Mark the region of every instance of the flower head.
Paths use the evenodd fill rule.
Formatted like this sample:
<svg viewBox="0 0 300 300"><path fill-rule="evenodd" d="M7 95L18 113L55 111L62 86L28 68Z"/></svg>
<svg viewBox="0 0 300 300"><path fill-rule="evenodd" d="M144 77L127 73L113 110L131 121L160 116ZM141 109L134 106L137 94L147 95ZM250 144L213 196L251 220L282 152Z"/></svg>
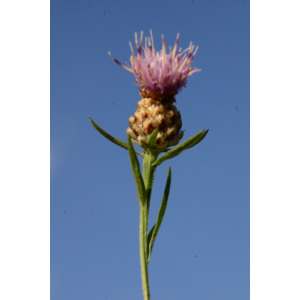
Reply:
<svg viewBox="0 0 300 300"><path fill-rule="evenodd" d="M191 42L189 47L185 50L181 52L181 47L177 52L177 48L179 39L179 33L177 36L174 48L170 48L170 53L166 55L166 46L164 37L162 35L162 50L159 52L155 52L153 40L152 31L150 30L151 38L145 38L145 47L142 46L143 32L141 32L140 40L138 43L137 33L135 33L135 41L137 48L137 55L135 55L132 45L129 42L130 45L132 56L130 57L131 67L127 64L127 66L124 65L109 54L114 61L121 66L134 74L142 96L159 99L163 99L173 97L186 85L187 78L193 74L200 71L200 69L190 67L198 48L197 46L194 52L194 46Z"/></svg>

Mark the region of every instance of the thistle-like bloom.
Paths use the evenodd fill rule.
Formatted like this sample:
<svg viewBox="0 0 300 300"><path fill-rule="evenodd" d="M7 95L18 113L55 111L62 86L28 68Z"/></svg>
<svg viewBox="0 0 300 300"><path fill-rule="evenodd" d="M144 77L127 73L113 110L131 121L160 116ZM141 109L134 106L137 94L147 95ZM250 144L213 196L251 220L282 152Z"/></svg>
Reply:
<svg viewBox="0 0 300 300"><path fill-rule="evenodd" d="M145 46L142 48L143 32L141 34L139 43L135 32L135 41L137 48L137 55L135 55L132 45L130 44L132 55L130 59L132 67L124 65L109 54L114 61L128 71L133 73L140 89L140 93L143 99L138 102L138 108L134 115L129 118L129 122L130 128L127 128L127 134L131 137L132 142L147 149L150 136L154 130L158 130L155 142L155 148L161 151L167 147L177 145L183 136L181 116L174 104L176 101L175 96L186 84L187 78L201 69L191 67L192 61L197 51L197 46L194 52L194 47L191 42L189 48L183 51L177 50L179 39L179 33L177 36L174 48L170 48L170 53L166 54L165 38L162 35L162 50L159 52L155 52L152 33L150 29L151 38L145 38Z"/></svg>
<svg viewBox="0 0 300 300"><path fill-rule="evenodd" d="M145 98L155 98L160 100L174 97L186 84L187 78L193 74L201 70L190 66L198 48L197 46L194 52L194 46L191 41L189 48L181 52L181 48L177 51L179 39L179 33L177 36L174 48L170 48L170 53L166 55L166 46L164 37L162 35L162 50L159 52L155 52L152 31L150 30L151 38L145 38L145 47L142 47L143 33L141 31L140 41L138 42L137 32L135 35L135 41L137 48L137 57L130 42L130 45L132 56L130 57L131 67L123 65L123 64L109 54L114 61L128 71L133 73L140 90L141 95Z"/></svg>

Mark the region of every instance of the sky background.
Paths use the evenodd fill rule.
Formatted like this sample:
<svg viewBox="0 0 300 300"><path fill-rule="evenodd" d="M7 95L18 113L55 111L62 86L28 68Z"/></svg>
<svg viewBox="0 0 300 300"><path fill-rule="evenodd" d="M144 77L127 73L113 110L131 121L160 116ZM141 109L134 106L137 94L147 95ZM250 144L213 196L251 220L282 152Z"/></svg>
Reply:
<svg viewBox="0 0 300 300"><path fill-rule="evenodd" d="M137 103L141 98L134 83L134 76L114 63L108 55L108 51L122 63L129 62L130 50L128 42L134 43L134 33L143 30L146 37L152 28L156 50L161 50L161 34L165 36L167 47L174 45L176 35L180 32L179 47L186 49L191 41L199 48L192 65L202 71L189 77L187 85L176 98L183 122L184 140L203 129L209 129L209 133L200 144L171 160L166 161L157 169L151 202L149 228L155 223L166 180L168 167L172 167L172 184L166 214L156 241L149 266L151 299L158 300L179 299L232 300L249 299L249 212L250 107L249 102L250 93L249 42L250 19L249 1L63 1L51 0L51 233L51 300L118 299L142 299L139 253L139 206L127 151L111 143L100 135L89 122L89 116L101 127L115 137L125 141L129 117L136 111Z"/></svg>

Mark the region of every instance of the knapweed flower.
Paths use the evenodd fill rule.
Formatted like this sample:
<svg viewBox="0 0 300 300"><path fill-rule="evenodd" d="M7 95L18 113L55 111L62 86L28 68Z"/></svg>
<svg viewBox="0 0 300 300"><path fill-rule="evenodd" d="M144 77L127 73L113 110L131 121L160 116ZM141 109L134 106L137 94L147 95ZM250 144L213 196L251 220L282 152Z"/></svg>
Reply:
<svg viewBox="0 0 300 300"><path fill-rule="evenodd" d="M141 34L139 43L137 35L135 33L135 41L137 48L137 55L135 55L132 45L129 42L132 54L130 58L131 66L126 66L110 55L114 61L128 71L133 73L140 89L140 93L143 98L138 104L138 108L135 114L129 118L130 128L127 129L127 134L131 136L133 142L143 147L147 145L149 137L154 130L159 130L156 140L156 148L163 149L178 144L183 135L183 131L180 131L182 125L181 116L174 104L176 101L174 96L186 85L187 78L193 74L200 71L200 69L190 67L197 51L197 46L194 52L194 47L191 42L189 48L183 51L177 50L179 39L179 33L177 36L174 48L170 48L170 53L166 54L166 46L164 37L162 35L162 50L159 52L155 52L152 32L150 31L150 38L145 38L145 47L142 46L143 32Z"/></svg>
<svg viewBox="0 0 300 300"><path fill-rule="evenodd" d="M145 38L145 47L142 47L143 31L141 34L139 44L138 42L137 33L135 33L135 41L137 48L137 57L130 42L130 45L132 56L130 57L131 67L124 65L116 59L108 52L114 61L128 71L133 73L140 88L141 95L144 97L151 96L159 99L176 95L186 84L187 78L193 74L201 70L190 66L198 48L197 46L194 52L194 47L191 41L189 48L183 51L181 49L177 50L179 39L179 33L177 36L174 48L170 48L170 53L166 55L166 45L164 37L162 35L162 50L160 52L155 52L152 31L150 30L151 38Z"/></svg>
<svg viewBox="0 0 300 300"><path fill-rule="evenodd" d="M174 104L176 102L175 95L186 85L187 77L201 70L190 66L197 51L192 44L185 51L177 50L179 35L177 36L174 48L170 48L170 54L166 54L165 40L162 36L162 51L155 53L152 32L150 31L151 38L145 39L145 46L142 47L143 32L138 43L137 33L135 39L137 50L137 56L130 45L132 55L130 59L131 65L125 66L109 54L116 63L134 74L142 98L138 103L138 107L134 115L129 118L130 128L127 128L127 144L115 138L106 132L90 119L93 126L106 138L118 146L128 150L129 157L137 192L137 196L140 206L140 254L142 285L144 300L150 300L150 293L148 267L153 247L163 219L167 205L171 183L171 168L169 167L167 180L156 222L149 232L149 209L156 168L166 160L171 159L201 142L209 130L203 130L177 145L183 136L181 115ZM133 148L132 142L143 147L143 154ZM143 157L142 172L137 158L137 154ZM171 149L166 149L170 146L176 146Z"/></svg>

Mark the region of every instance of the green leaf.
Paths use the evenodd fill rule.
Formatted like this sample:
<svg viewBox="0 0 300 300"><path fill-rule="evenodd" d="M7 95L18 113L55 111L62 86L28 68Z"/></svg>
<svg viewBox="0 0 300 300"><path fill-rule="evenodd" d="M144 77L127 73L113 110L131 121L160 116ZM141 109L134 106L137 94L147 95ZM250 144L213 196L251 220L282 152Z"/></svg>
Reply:
<svg viewBox="0 0 300 300"><path fill-rule="evenodd" d="M156 130L154 130L150 136L148 141L148 145L149 147L153 147L155 146L156 138L158 134L158 133L159 132L157 128Z"/></svg>
<svg viewBox="0 0 300 300"><path fill-rule="evenodd" d="M169 166L168 176L164 193L160 208L158 214L158 215L156 223L149 233L148 236L148 262L149 262L153 246L158 233L164 216L168 200L171 182L171 169Z"/></svg>
<svg viewBox="0 0 300 300"><path fill-rule="evenodd" d="M139 203L142 205L146 205L147 201L146 193L143 179L140 170L140 166L132 144L130 136L129 135L127 139L128 145L128 149L131 166L136 186L138 198Z"/></svg>
<svg viewBox="0 0 300 300"><path fill-rule="evenodd" d="M202 136L201 136L197 142L188 148L189 149L193 147L199 143L204 139L207 134L209 130L206 130Z"/></svg>
<svg viewBox="0 0 300 300"><path fill-rule="evenodd" d="M153 235L154 230L156 226L156 223L152 228L148 234L147 239L147 245L148 257L150 257L149 252L149 248L150 250L149 246Z"/></svg>
<svg viewBox="0 0 300 300"><path fill-rule="evenodd" d="M91 123L97 131L101 134L106 138L115 144L127 150L128 150L128 145L124 142L115 138L114 137L110 135L102 129L89 117ZM134 148L135 153L143 157L144 155L140 153L136 150Z"/></svg>
<svg viewBox="0 0 300 300"><path fill-rule="evenodd" d="M157 166L161 164L163 162L168 159L170 159L178 155L185 150L195 145L200 142L203 135L205 136L207 132L207 130L205 133L205 130L203 130L201 131L190 138L171 149L156 160L153 164L153 166Z"/></svg>

